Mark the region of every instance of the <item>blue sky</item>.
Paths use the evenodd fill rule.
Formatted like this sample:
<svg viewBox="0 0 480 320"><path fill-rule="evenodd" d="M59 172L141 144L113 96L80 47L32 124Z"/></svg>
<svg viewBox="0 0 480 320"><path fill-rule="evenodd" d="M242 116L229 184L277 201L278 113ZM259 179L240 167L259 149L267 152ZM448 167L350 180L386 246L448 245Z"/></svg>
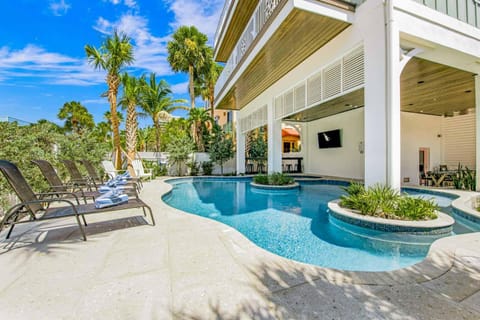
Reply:
<svg viewBox="0 0 480 320"><path fill-rule="evenodd" d="M106 36L110 35L115 28L131 36L134 47L135 63L126 70L135 75L153 72L157 73L157 79L165 79L171 86L175 98L188 98L187 90L188 78L186 74L176 74L172 72L166 59L167 55L166 46L173 32L181 25L194 25L209 37L209 43L213 46L213 40L219 16L223 7L224 0L28 0L0 1L0 116L9 116L30 122L45 119L61 124L56 115L66 101L80 101L94 116L96 122L102 121L104 112L110 109L107 100L99 96L106 91L105 72L95 71L87 62L84 48L87 43L98 48ZM141 127L150 124L148 120L142 120Z"/></svg>

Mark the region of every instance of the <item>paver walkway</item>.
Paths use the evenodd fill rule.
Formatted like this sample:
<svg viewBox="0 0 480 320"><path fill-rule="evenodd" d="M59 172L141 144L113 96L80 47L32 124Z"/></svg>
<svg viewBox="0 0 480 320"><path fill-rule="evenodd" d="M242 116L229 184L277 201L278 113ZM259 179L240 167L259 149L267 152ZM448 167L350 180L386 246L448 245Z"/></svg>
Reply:
<svg viewBox="0 0 480 320"><path fill-rule="evenodd" d="M142 197L154 210L157 226L153 227L145 221L140 210L88 216L87 241L82 241L74 219L69 219L17 226L10 240L4 240L5 231L0 236L0 319L430 319L480 319L480 233L465 235L436 242L428 259L418 265L399 271L380 273L362 273L335 271L294 262L274 255L257 247L232 228L210 220L170 208L161 201L161 194L169 190L169 185L160 180L145 184Z"/></svg>

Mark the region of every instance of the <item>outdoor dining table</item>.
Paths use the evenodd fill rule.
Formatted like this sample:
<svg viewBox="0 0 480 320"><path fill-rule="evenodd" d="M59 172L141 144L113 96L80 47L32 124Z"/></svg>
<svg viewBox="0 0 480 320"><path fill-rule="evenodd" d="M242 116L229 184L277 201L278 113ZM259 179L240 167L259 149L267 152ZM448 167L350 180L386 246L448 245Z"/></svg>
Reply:
<svg viewBox="0 0 480 320"><path fill-rule="evenodd" d="M455 172L449 171L437 171L439 172L434 172L430 173L429 178L431 178L432 182L434 187L441 187L446 178L450 178Z"/></svg>

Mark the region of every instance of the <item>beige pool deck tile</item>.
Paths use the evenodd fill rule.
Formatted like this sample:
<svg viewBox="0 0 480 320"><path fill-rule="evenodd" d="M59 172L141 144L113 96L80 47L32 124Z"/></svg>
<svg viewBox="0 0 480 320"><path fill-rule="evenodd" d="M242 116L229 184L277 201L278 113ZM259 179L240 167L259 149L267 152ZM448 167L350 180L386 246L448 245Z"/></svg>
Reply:
<svg viewBox="0 0 480 320"><path fill-rule="evenodd" d="M83 242L74 219L65 219L17 226L10 240L5 240L5 231L0 234L0 319L261 319L480 319L479 275L480 271L480 233L464 235L438 241L433 245L428 258L413 267L389 272L351 272L322 268L286 259L259 248L236 230L220 223L171 208L161 201L161 195L171 189L170 185L160 179L146 183L141 196L153 209L157 224L151 227L149 217L144 218L141 209L88 216L87 241Z"/></svg>

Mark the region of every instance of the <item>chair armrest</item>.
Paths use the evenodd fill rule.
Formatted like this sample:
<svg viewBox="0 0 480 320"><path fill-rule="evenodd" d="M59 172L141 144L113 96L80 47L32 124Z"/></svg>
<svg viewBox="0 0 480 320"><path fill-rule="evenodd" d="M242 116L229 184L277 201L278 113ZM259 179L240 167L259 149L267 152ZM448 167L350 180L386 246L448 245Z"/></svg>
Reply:
<svg viewBox="0 0 480 320"><path fill-rule="evenodd" d="M69 195L76 199L77 204L80 204L77 195L71 192L63 191L65 192L52 192L40 193L36 193L36 196L40 198L42 201L40 202L46 202L44 196L54 196ZM82 194L83 196L83 192L82 190ZM58 200L57 198L56 200Z"/></svg>
<svg viewBox="0 0 480 320"><path fill-rule="evenodd" d="M58 202L64 202L70 205L72 208L75 214L78 215L78 213L77 208L76 208L74 203L68 200L64 199L58 199L60 198L55 199L51 198L53 199L45 199L28 201L19 203L15 205L8 210L6 212L4 216L4 217L0 223L0 229L1 231L3 227L10 217L17 213L20 209L26 207L30 204L38 204ZM28 211L28 212L32 220L36 220L37 219L34 213L29 210Z"/></svg>

